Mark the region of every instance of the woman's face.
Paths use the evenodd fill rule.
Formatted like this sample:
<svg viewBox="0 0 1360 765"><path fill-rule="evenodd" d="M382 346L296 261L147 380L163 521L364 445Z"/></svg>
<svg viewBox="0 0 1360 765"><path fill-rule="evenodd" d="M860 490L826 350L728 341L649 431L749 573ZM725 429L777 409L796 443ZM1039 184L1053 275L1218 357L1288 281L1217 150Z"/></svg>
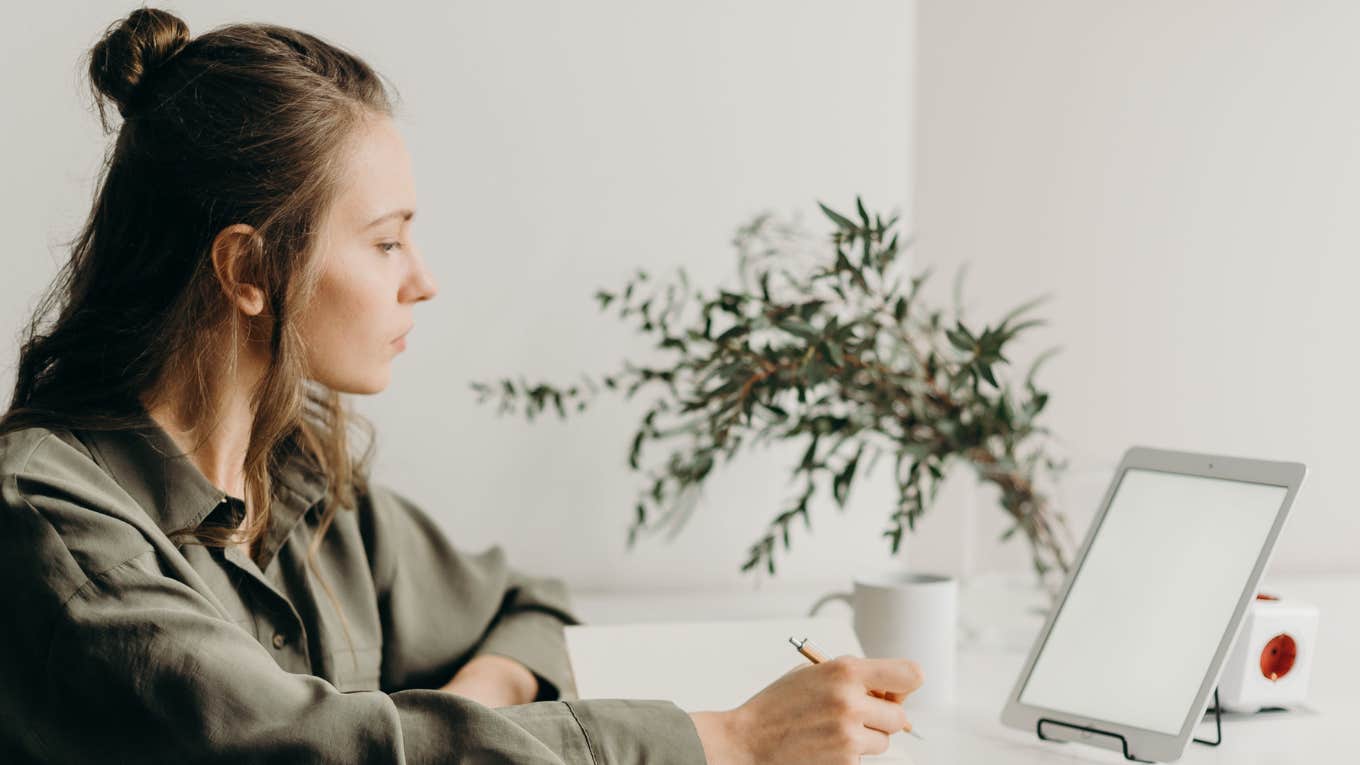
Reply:
<svg viewBox="0 0 1360 765"><path fill-rule="evenodd" d="M371 394L385 389L390 381L392 360L404 347L404 335L413 325L413 304L434 297L438 287L411 239L411 219L416 208L411 160L393 122L384 116L369 121L353 145L340 195L327 215L319 237L320 276L316 291L299 320L305 345L310 378L339 392Z"/></svg>

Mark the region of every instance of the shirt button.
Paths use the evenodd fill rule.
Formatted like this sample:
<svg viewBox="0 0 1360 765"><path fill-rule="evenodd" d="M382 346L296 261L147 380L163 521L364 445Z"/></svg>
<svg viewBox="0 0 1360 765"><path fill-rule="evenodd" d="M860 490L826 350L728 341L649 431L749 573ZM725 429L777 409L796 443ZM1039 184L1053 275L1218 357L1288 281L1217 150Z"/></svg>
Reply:
<svg viewBox="0 0 1360 765"><path fill-rule="evenodd" d="M281 649L286 645L287 639L282 633L275 633L272 639L273 646L277 649Z"/></svg>

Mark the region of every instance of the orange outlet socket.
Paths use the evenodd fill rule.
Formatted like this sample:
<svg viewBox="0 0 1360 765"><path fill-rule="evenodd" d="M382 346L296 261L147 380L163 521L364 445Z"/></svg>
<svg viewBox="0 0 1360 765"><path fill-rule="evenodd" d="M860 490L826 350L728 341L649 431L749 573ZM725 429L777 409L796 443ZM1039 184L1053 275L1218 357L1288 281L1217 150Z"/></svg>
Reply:
<svg viewBox="0 0 1360 765"><path fill-rule="evenodd" d="M1260 668L1263 675L1271 681L1277 681L1291 670L1295 662L1297 649L1295 640L1289 635L1284 632L1269 640L1262 651L1260 659Z"/></svg>

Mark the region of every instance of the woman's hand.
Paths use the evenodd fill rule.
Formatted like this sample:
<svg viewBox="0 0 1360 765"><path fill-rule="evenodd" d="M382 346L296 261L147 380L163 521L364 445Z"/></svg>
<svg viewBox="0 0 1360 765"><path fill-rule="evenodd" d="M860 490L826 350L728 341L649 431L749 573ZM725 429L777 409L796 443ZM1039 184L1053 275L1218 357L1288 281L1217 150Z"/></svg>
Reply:
<svg viewBox="0 0 1360 765"><path fill-rule="evenodd" d="M710 765L754 765L790 762L842 765L859 764L861 754L878 754L886 751L890 734L911 727L900 702L922 685L921 669L914 661L903 659L867 659L843 656L820 664L803 666L788 672L739 707L726 712L699 712L691 714ZM887 697L870 695L873 690L883 692Z"/></svg>
<svg viewBox="0 0 1360 765"><path fill-rule="evenodd" d="M537 696L539 688L536 676L522 664L510 658L492 654L481 654L468 661L441 690L472 699L488 707L510 706L532 702Z"/></svg>

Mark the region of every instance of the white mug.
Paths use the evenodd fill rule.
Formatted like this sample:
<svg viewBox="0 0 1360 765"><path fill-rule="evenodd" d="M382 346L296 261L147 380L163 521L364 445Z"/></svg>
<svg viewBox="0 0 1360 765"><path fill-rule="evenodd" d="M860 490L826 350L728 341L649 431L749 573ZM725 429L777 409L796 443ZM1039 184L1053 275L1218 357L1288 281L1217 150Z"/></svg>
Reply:
<svg viewBox="0 0 1360 765"><path fill-rule="evenodd" d="M810 616L815 616L822 606L833 600L843 600L853 609L854 629L867 658L910 658L920 665L924 680L922 687L908 697L907 704L946 705L954 703L958 605L958 581L952 577L928 574L891 573L860 576L853 580L853 593L831 593L817 600L810 610Z"/></svg>

